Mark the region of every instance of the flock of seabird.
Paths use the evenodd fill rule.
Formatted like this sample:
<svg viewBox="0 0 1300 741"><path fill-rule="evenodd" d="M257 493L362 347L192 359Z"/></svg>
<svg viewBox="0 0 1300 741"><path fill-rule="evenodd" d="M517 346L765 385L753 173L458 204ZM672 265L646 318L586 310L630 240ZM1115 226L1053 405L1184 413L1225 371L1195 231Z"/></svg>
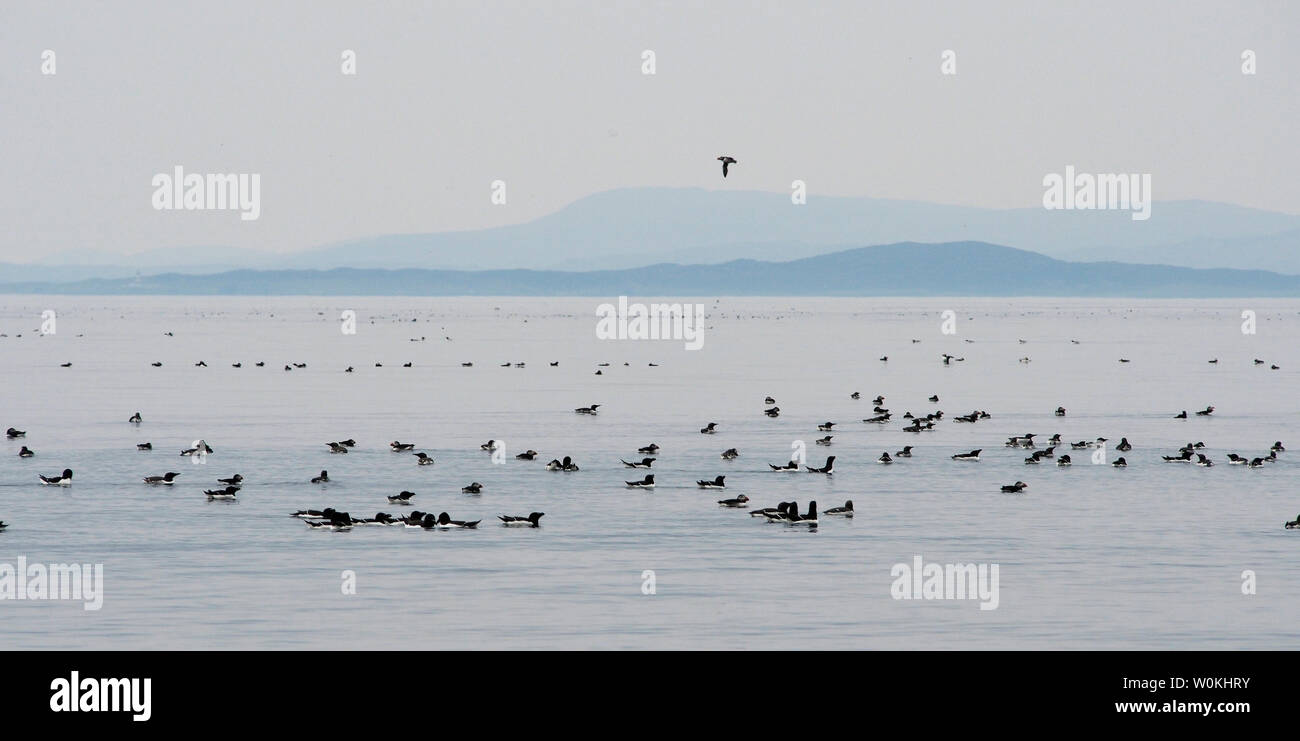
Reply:
<svg viewBox="0 0 1300 741"><path fill-rule="evenodd" d="M292 515L305 521L311 528L338 531L358 526L401 526L428 529L474 529L482 520L453 520L446 511L435 515L417 510L399 518L380 511L373 518L356 518L332 508L296 511ZM1039 465L1052 460L1059 467L1072 465L1071 455L1054 452L1063 444L1059 433L1049 438L1044 448L1037 448L1034 432L1008 438L1004 446L1033 451L1024 460L1025 465ZM796 501L750 510L752 516L790 525L817 527L818 521L817 502L811 501L803 514ZM1202 452L1205 442L1188 443L1172 455L1161 455L1162 462L1213 467L1216 463ZM1266 453L1255 457L1227 453L1227 463L1256 469L1277 461L1285 446L1277 440ZM836 455L829 455L822 466L811 466L794 459L784 464L768 464L770 471L834 475ZM245 478L240 474L215 480L224 486L203 491L209 501L236 500ZM938 410L921 415L906 412L901 418L909 421L901 430L911 433L933 431L945 412ZM639 460L620 460L624 467L651 470L661 447L655 443L638 448ZM412 443L395 440L387 445L394 453L411 453L420 466L435 465L435 460ZM885 405L884 395L874 397L871 416L861 419L864 424L890 424L894 415ZM528 515L497 515L503 526L538 528L543 512L533 512ZM67 468L58 474L37 476L42 485L70 487L74 472ZM891 454L885 450L875 461L883 466L913 457L913 446L907 445ZM568 455L551 460L544 466L548 471L579 472L578 464ZM143 477L143 483L152 486L172 486L181 473L172 471ZM699 489L726 490L726 474L696 480ZM955 423L973 423L992 418L984 409L952 416ZM201 439L180 452L181 456L207 456L215 451ZM1105 449L1106 437L1068 443L1070 450ZM655 489L655 473L646 473L642 479L624 481L627 489ZM716 501L723 508L748 509L750 498L744 494ZM358 442L350 439L324 443L332 454L347 454ZM979 462L982 448L950 454L954 462ZM828 516L854 517L852 500L823 512ZM415 492L405 491L386 497L390 504L411 505ZM781 415L774 396L765 396L763 413L770 418ZM1020 494L1030 487L1025 481L1000 486L1001 493ZM578 415L598 415L602 404L591 404L573 409ZM463 494L481 495L484 485L474 481L460 489ZM9 441L26 438L26 431L10 427L4 433ZM709 422L698 431L707 436L719 432L718 422ZM741 456L737 448L727 448L720 457L731 462ZM530 449L515 456L516 460L535 461L539 453ZM828 420L817 424L817 432L832 432L838 423ZM501 446L497 440L488 440L480 449L494 454ZM1114 449L1128 454L1133 448L1125 436ZM20 458L32 458L37 454L24 444L17 453ZM1193 415L1208 418L1217 410L1211 404ZM328 471L322 470L310 483L329 483ZM1128 467L1126 457L1119 457L1109 464L1116 469ZM816 445L832 446L833 434L816 439ZM965 360L946 353L941 356L943 364ZM138 411L127 422L139 426L144 420ZM1287 529L1300 529L1300 517L1284 524ZM137 443L138 451L152 451L152 442ZM1052 415L1065 418L1067 409L1057 406ZM926 401L937 405L940 397L931 394ZM284 369L305 368L306 364L293 363ZM1189 419L1185 409L1173 419ZM862 393L854 391L849 398L859 400ZM735 163L729 158L721 158L724 166Z"/></svg>

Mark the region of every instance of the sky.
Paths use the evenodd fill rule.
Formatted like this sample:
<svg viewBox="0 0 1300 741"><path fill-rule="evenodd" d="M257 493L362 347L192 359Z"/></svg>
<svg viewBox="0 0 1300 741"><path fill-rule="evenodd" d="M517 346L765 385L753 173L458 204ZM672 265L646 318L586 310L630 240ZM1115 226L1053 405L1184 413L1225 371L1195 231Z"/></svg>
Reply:
<svg viewBox="0 0 1300 741"><path fill-rule="evenodd" d="M282 2L7 2L0 14L0 261L33 262L67 250L139 251L224 245L283 253L369 235L473 229L529 221L592 193L623 187L661 186L789 192L793 179L806 182L809 200L821 195L896 198L996 208L1041 207L1044 176L1072 165L1081 172L1150 173L1156 200L1201 199L1300 214L1300 152L1292 135L1300 114L1300 2L733 2ZM178 165L197 173L256 173L260 179L260 216L247 221L230 211L156 210L152 179ZM716 157L723 153L740 161L723 181ZM344 49L356 54L356 75L342 74ZM1254 51L1256 74L1242 75L1242 52ZM945 49L955 53L956 75L941 73ZM505 204L492 203L493 182L505 182ZM55 74L42 74L44 51L54 51ZM644 51L654 51L654 74L643 74Z"/></svg>

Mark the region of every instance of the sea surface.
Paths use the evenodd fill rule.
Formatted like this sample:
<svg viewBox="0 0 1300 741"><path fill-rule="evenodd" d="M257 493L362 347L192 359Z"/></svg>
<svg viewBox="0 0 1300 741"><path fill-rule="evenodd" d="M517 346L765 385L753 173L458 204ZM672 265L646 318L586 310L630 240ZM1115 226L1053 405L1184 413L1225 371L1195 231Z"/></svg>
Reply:
<svg viewBox="0 0 1300 741"><path fill-rule="evenodd" d="M704 347L688 352L683 341L597 340L596 300L515 298L139 298L6 296L0 304L0 426L27 430L26 439L0 441L0 563L102 563L105 593L99 611L70 600L0 600L0 649L1053 649L1294 649L1300 646L1300 532L1282 529L1300 510L1300 300L1201 300L704 298ZM926 563L998 565L997 609L971 599L894 599L892 571L920 556ZM378 527L316 532L289 513L327 506L362 516L419 509L482 522L477 530L443 531ZM1072 451L1073 467L1027 466L1005 438L1031 432L1068 441L1129 438L1128 469L1091 464L1091 451ZM822 510L854 500L854 519L822 517L816 529L770 524L714 502L744 493L755 507L814 500ZM653 492L624 488L644 473L621 465L652 441L660 445ZM788 461L801 440L813 466L836 454L834 475L773 473L767 464ZM1295 449L1260 469L1226 465L1227 452L1261 457L1277 439ZM238 472L246 482L236 502L207 502L202 491ZM1215 468L1160 462L1186 443L1200 441ZM904 434L902 414L946 413L933 432ZM546 512L539 529L500 528L496 515ZM392 440L414 443L437 460L428 468L387 447ZM75 469L70 488L40 487L36 476ZM878 393L896 421L864 425ZM577 473L547 472L545 461L568 454L581 466ZM215 450L199 464L178 453L200 438ZM874 460L908 443L915 457L885 467ZM141 478L181 471L174 487L147 487ZM501 439L509 456L498 465L479 446ZM824 421L837 422L831 448L813 445ZM726 492L700 490L695 481L725 474ZM386 494L417 491L413 508L388 504ZM330 454L326 442L355 438L351 454ZM992 416L974 425L951 420L974 409ZM979 462L955 463L951 454L983 448ZM344 311L356 312L356 334L341 331ZM998 491L1018 479L1030 485L1020 496ZM45 310L55 311L54 333L40 333ZM1241 331L1246 310L1256 312L1256 333ZM955 334L943 334L944 311L953 311ZM1173 419L1212 404L1213 416ZM459 492L473 480L485 486L479 497ZM535 462L513 460L529 447L540 452ZM763 416L768 394L783 413ZM572 411L595 402L598 417ZM308 483L323 468L331 483ZM16 457L24 442L37 456Z"/></svg>

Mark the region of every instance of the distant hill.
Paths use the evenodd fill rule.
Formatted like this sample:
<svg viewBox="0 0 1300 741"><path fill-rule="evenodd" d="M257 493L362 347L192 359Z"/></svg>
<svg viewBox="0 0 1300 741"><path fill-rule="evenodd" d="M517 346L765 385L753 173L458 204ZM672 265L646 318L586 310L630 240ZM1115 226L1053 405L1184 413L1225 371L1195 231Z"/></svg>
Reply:
<svg viewBox="0 0 1300 741"><path fill-rule="evenodd" d="M838 296L1057 296L1212 297L1300 296L1300 277L1256 270L1191 269L1177 266L1067 262L1019 249L979 242L924 244L910 242L854 249L784 262L741 260L711 265L662 264L630 269L580 272L519 270L464 271L411 269L401 270L364 269L237 271L208 275L163 274L138 278L92 279L66 283L0 283L0 293L47 293L107 295L335 295L666 296L777 295Z"/></svg>
<svg viewBox="0 0 1300 741"><path fill-rule="evenodd" d="M274 270L353 268L486 270L519 268L538 270L610 270L664 263L717 264L739 259L785 261L844 250L861 245L912 241L930 243L980 241L1019 248L1066 260L1252 269L1300 275L1300 216L1201 201L1164 201L1153 204L1150 220L1133 222L1128 211L1050 211L1040 208L998 210L898 200L820 196L814 191L805 205L793 205L784 193L673 188L629 188L596 193L528 223L481 230L374 236L278 254L224 247L154 246L130 257L83 249L45 258L42 265L0 265L0 282L61 281L173 272L190 274L242 269Z"/></svg>

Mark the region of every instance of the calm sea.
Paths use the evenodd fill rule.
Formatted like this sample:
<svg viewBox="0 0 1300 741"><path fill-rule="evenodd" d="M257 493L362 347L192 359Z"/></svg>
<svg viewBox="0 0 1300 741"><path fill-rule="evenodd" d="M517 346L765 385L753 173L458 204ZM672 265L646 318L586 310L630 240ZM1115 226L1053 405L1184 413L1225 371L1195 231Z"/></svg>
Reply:
<svg viewBox="0 0 1300 741"><path fill-rule="evenodd" d="M102 609L88 612L76 601L0 600L0 649L315 648L950 648L1295 648L1300 645L1300 534L1281 527L1300 512L1295 456L1300 456L1300 302L1029 299L697 299L706 306L703 349L690 352L681 341L598 341L595 299L467 298L133 298L0 296L0 425L29 431L25 440L0 442L0 563L99 563L105 576ZM921 555L926 563L998 565L998 608L981 611L978 600L902 600L891 597L892 569ZM405 511L384 498L403 489L417 492L413 508L483 522L477 530L437 532L395 527L319 533L287 515L298 509L332 507L361 516ZM1129 438L1128 469L1090 464L1090 451L1072 451L1074 467L1026 466L1004 439L1029 432L1072 440ZM758 508L791 499L825 508L853 499L857 517L823 519L815 531L759 522L694 483L718 475ZM623 482L643 475L620 464L649 442L661 445L652 492L627 490ZM788 461L801 440L814 466L836 454L834 476L772 473L767 464ZM1226 452L1259 457L1278 439L1297 449L1259 470L1226 465ZM1159 456L1202 440L1214 468L1162 463ZM246 480L237 502L208 502L201 492L238 471ZM934 432L904 434L902 414L945 411ZM505 529L495 516L545 511L540 529ZM428 468L386 446L393 439L414 443L438 461ZM881 426L862 423L879 393L897 421ZM76 470L70 489L39 487L36 475ZM199 465L177 454L198 438L216 451ZM544 461L568 454L582 467L577 473L546 472ZM478 447L490 438L504 441L509 460L497 465ZM875 458L913 444L915 457L882 467ZM174 487L146 487L141 477L181 471ZM813 445L824 421L838 422L830 448ZM324 443L349 438L359 443L348 455L331 455ZM976 424L956 424L951 417L979 409L993 416ZM955 463L948 456L974 448L985 451L979 463ZM44 310L56 311L55 333L40 334ZM343 311L356 312L356 334L341 332ZM998 493L1019 478L1030 485L1022 496ZM774 420L761 413L770 394L783 412ZM1256 333L1242 334L1244 310L1255 311ZM943 311L954 311L955 334L942 334ZM1214 416L1172 419L1212 404ZM472 480L484 484L480 497L459 493ZM531 463L512 459L529 447L541 455ZM355 575L355 594L343 590L346 571ZM601 403L598 417L572 411ZM330 484L308 483L323 468ZM24 442L37 456L16 457ZM941 364L945 351L965 361Z"/></svg>

